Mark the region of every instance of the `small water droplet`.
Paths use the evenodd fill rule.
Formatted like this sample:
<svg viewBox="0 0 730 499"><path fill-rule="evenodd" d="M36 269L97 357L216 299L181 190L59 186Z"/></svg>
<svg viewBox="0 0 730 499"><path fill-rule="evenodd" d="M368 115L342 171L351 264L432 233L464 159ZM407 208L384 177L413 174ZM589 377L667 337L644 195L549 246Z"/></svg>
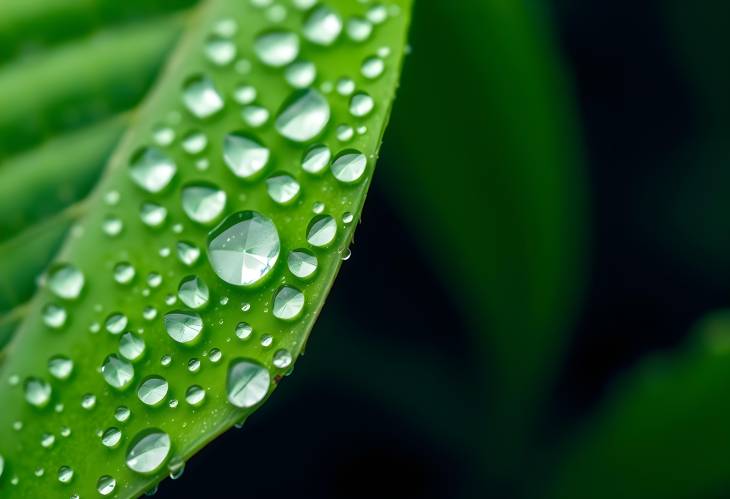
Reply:
<svg viewBox="0 0 730 499"><path fill-rule="evenodd" d="M198 154L204 151L208 144L208 140L205 134L199 131L190 131L183 139L182 146L184 151L189 154L193 155Z"/></svg>
<svg viewBox="0 0 730 499"><path fill-rule="evenodd" d="M82 408L86 410L92 410L96 405L96 396L92 394L88 393L82 396L81 405Z"/></svg>
<svg viewBox="0 0 730 499"><path fill-rule="evenodd" d="M225 207L227 198L225 192L212 184L202 183L185 186L181 193L183 210L190 219L198 223L206 225L215 222L221 215Z"/></svg>
<svg viewBox="0 0 730 499"><path fill-rule="evenodd" d="M268 194L271 199L278 204L285 205L290 203L296 198L300 191L300 184L292 176L285 174L280 174L270 177L266 181Z"/></svg>
<svg viewBox="0 0 730 499"><path fill-rule="evenodd" d="M67 313L65 308L56 304L51 303L44 306L41 313L44 324L50 328L55 329L60 329L65 325L67 318Z"/></svg>
<svg viewBox="0 0 730 499"><path fill-rule="evenodd" d="M263 125L268 121L270 115L269 111L265 107L257 105L249 105L244 107L241 114L242 118L250 127L255 128L261 127Z"/></svg>
<svg viewBox="0 0 730 499"><path fill-rule="evenodd" d="M227 383L227 394L229 402L233 405L240 408L250 408L261 402L267 394L270 386L270 375L267 369L255 361L246 359L237 359L231 362L228 372Z"/></svg>
<svg viewBox="0 0 730 499"><path fill-rule="evenodd" d="M148 202L144 202L140 209L140 217L143 223L148 226L153 228L160 227L165 222L167 215L167 209L159 204Z"/></svg>
<svg viewBox="0 0 730 499"><path fill-rule="evenodd" d="M131 412L129 408L125 406L120 406L115 409L114 417L118 422L123 423L127 421L131 415Z"/></svg>
<svg viewBox="0 0 730 499"><path fill-rule="evenodd" d="M312 210L314 214L319 214L323 213L325 207L324 203L318 201L313 204Z"/></svg>
<svg viewBox="0 0 730 499"><path fill-rule="evenodd" d="M205 391L201 386L197 385L191 385L186 391L185 399L188 404L194 407L199 407L204 401L206 395Z"/></svg>
<svg viewBox="0 0 730 499"><path fill-rule="evenodd" d="M211 265L218 276L227 283L239 286L252 286L259 282L268 275L276 263L280 250L280 243L277 229L271 220L256 212L251 211L237 212L230 216L208 235L208 255Z"/></svg>
<svg viewBox="0 0 730 499"><path fill-rule="evenodd" d="M293 88L305 88L311 86L314 81L315 81L317 73L316 66L311 61L296 61L288 66L285 71L285 79Z"/></svg>
<svg viewBox="0 0 730 499"><path fill-rule="evenodd" d="M323 171L329 163L332 155L330 149L325 145L320 144L311 147L304 155L302 162L302 169L307 172L313 174L317 174Z"/></svg>
<svg viewBox="0 0 730 499"><path fill-rule="evenodd" d="M167 395L169 386L167 381L160 376L152 375L143 380L138 389L137 394L140 401L146 405L151 406L158 406L163 402Z"/></svg>
<svg viewBox="0 0 730 499"><path fill-rule="evenodd" d="M195 116L200 119L204 119L214 115L223 109L224 105L223 99L213 83L209 78L202 75L197 75L187 80L183 87L183 102L188 110Z"/></svg>
<svg viewBox="0 0 730 499"><path fill-rule="evenodd" d="M342 31L343 23L339 15L327 6L321 5L308 14L305 20L302 28L302 32L305 38L311 42L318 45L327 46L332 45L336 40Z"/></svg>
<svg viewBox="0 0 730 499"><path fill-rule="evenodd" d="M312 276L316 271L318 267L317 257L309 251L305 249L297 249L290 252L287 261L289 271L295 276L302 279L306 279Z"/></svg>
<svg viewBox="0 0 730 499"><path fill-rule="evenodd" d="M245 322L240 322L236 325L235 332L236 336L241 340L246 340L251 337L252 331L253 333L253 328L249 324Z"/></svg>
<svg viewBox="0 0 730 499"><path fill-rule="evenodd" d="M282 369L289 367L291 365L292 359L291 353L285 349L280 349L275 352L273 359L273 363L275 367Z"/></svg>
<svg viewBox="0 0 730 499"><path fill-rule="evenodd" d="M194 310L198 310L203 308L208 304L209 298L209 288L203 280L196 276L187 276L181 280L178 290L178 296L183 303L188 307Z"/></svg>
<svg viewBox="0 0 730 499"><path fill-rule="evenodd" d="M364 117L371 113L375 104L373 99L366 92L358 92L351 97L349 109L351 114L355 117Z"/></svg>
<svg viewBox="0 0 730 499"><path fill-rule="evenodd" d="M160 363L163 367L169 367L172 361L172 357L169 355L163 355L161 358Z"/></svg>
<svg viewBox="0 0 730 499"><path fill-rule="evenodd" d="M225 135L223 149L225 162L230 169L237 177L244 178L248 178L253 176L264 168L268 163L270 156L270 150L258 141L258 140L244 132L235 132Z"/></svg>
<svg viewBox="0 0 730 499"><path fill-rule="evenodd" d="M198 372L201 366L200 360L196 358L191 358L188 362L188 371L192 373L194 373Z"/></svg>
<svg viewBox="0 0 730 499"><path fill-rule="evenodd" d="M69 483L73 479L74 473L73 469L71 467L64 465L59 468L57 477L59 482L64 484Z"/></svg>
<svg viewBox="0 0 730 499"><path fill-rule="evenodd" d="M387 11L385 7L381 4L375 4L369 8L366 15L367 19L374 24L382 24L387 18Z"/></svg>
<svg viewBox="0 0 730 499"><path fill-rule="evenodd" d="M340 153L333 162L331 168L333 174L338 181L345 183L354 183L361 179L367 166L367 159L365 155L356 150L347 150Z"/></svg>
<svg viewBox="0 0 730 499"><path fill-rule="evenodd" d="M209 360L214 364L219 362L222 358L222 352L217 348L212 348L208 354Z"/></svg>
<svg viewBox="0 0 730 499"><path fill-rule="evenodd" d="M347 21L346 31L350 39L356 42L362 42L367 40L371 36L373 29L372 23L366 19L358 17L353 17Z"/></svg>
<svg viewBox="0 0 730 499"><path fill-rule="evenodd" d="M116 312L109 315L105 322L105 329L110 333L114 335L120 334L128 325L128 320L125 314Z"/></svg>
<svg viewBox="0 0 730 499"><path fill-rule="evenodd" d="M266 348L270 347L273 343L273 336L269 334L266 334L261 337L260 342L261 346L265 348Z"/></svg>
<svg viewBox="0 0 730 499"><path fill-rule="evenodd" d="M337 139L341 142L345 142L349 141L353 138L354 134L354 129L350 125L344 124L340 124L336 129L336 135Z"/></svg>
<svg viewBox="0 0 730 499"><path fill-rule="evenodd" d="M191 343L198 339L202 332L203 328L203 320L197 313L181 311L173 311L165 315L164 320L164 325L169 336L175 341L179 343Z"/></svg>
<svg viewBox="0 0 730 499"><path fill-rule="evenodd" d="M111 354L106 357L101 368L102 376L109 385L119 390L124 390L130 385L134 377L134 367L128 362L115 354Z"/></svg>
<svg viewBox="0 0 730 499"><path fill-rule="evenodd" d="M274 30L263 33L255 38L254 45L254 50L257 56L265 65L273 67L282 67L294 61L299 53L300 45L298 36L294 32L279 30Z"/></svg>
<svg viewBox="0 0 730 499"><path fill-rule="evenodd" d="M184 241L179 241L176 245L177 252L178 258L180 262L189 267L194 265L197 262L200 255L200 249L192 243Z"/></svg>
<svg viewBox="0 0 730 499"><path fill-rule="evenodd" d="M351 224L354 219L354 215L350 212L345 212L342 217L342 220L344 224Z"/></svg>
<svg viewBox="0 0 730 499"><path fill-rule="evenodd" d="M111 494L115 490L116 484L116 480L112 477L108 475L102 475L97 481L96 487L99 494L103 496L107 496Z"/></svg>
<svg viewBox="0 0 730 499"><path fill-rule="evenodd" d="M336 86L336 89L339 94L343 96L348 96L352 95L355 90L355 82L349 78L344 77L339 79Z"/></svg>
<svg viewBox="0 0 730 499"><path fill-rule="evenodd" d="M216 22L212 29L213 33L217 34L221 36L229 38L234 36L238 30L238 24L234 19L230 18L226 18L220 20Z"/></svg>
<svg viewBox="0 0 730 499"><path fill-rule="evenodd" d="M85 281L83 273L77 268L70 264L61 264L53 267L49 272L48 285L49 289L59 298L69 300L76 300L80 295L83 289Z"/></svg>
<svg viewBox="0 0 730 499"><path fill-rule="evenodd" d="M103 219L102 225L102 230L107 236L111 237L115 237L119 235L122 231L124 227L123 221L119 218L115 216L108 216Z"/></svg>
<svg viewBox="0 0 730 499"><path fill-rule="evenodd" d="M309 88L295 91L285 102L277 116L275 126L278 132L287 139L297 142L306 142L318 136L323 130L329 121L330 117L330 107L325 97L313 89Z"/></svg>
<svg viewBox="0 0 730 499"><path fill-rule="evenodd" d="M376 56L370 56L364 60L361 69L361 73L365 78L373 80L381 76L385 68L385 65L383 60Z"/></svg>
<svg viewBox="0 0 730 499"><path fill-rule="evenodd" d="M50 400L52 391L50 384L40 378L30 377L25 380L24 385L25 398L28 403L36 407L42 408L46 406Z"/></svg>
<svg viewBox="0 0 730 499"><path fill-rule="evenodd" d="M69 378L72 373L74 365L73 361L69 358L61 355L57 355L50 358L48 362L48 370L53 377L60 380L65 380Z"/></svg>
<svg viewBox="0 0 730 499"><path fill-rule="evenodd" d="M53 434L49 433L44 433L41 438L41 446L46 449L52 447L55 442L55 437Z"/></svg>
<svg viewBox="0 0 730 499"><path fill-rule="evenodd" d="M132 281L135 276L136 272L134 268L130 263L126 262L121 262L116 264L113 271L114 279L117 283L122 284L128 284Z"/></svg>
<svg viewBox="0 0 730 499"><path fill-rule="evenodd" d="M185 462L179 457L174 457L170 462L168 466L169 475L170 479L175 480L179 479L184 473L185 467Z"/></svg>
<svg viewBox="0 0 730 499"><path fill-rule="evenodd" d="M142 474L151 474L158 470L165 462L168 458L172 447L171 440L168 434L158 429L148 429L141 432L135 437L130 445L126 455L126 465L133 471Z"/></svg>
<svg viewBox="0 0 730 499"><path fill-rule="evenodd" d="M168 146L172 144L175 138L175 133L172 128L163 126L159 126L154 130L153 135L153 139L156 144L160 146L164 147Z"/></svg>
<svg viewBox="0 0 730 499"><path fill-rule="evenodd" d="M305 301L303 293L297 289L291 286L282 286L275 294L272 308L273 314L276 318L284 320L295 320L302 312L304 307Z"/></svg>
<svg viewBox="0 0 730 499"><path fill-rule="evenodd" d="M307 240L313 247L325 247L332 243L337 233L337 224L333 217L329 215L320 215L315 217L311 220L307 230Z"/></svg>
<svg viewBox="0 0 730 499"><path fill-rule="evenodd" d="M257 96L257 92L256 88L250 85L242 85L237 87L234 93L234 99L240 104L245 105L250 104L254 102Z"/></svg>
<svg viewBox="0 0 730 499"><path fill-rule="evenodd" d="M173 160L160 150L153 147L146 147L137 151L132 157L130 164L130 175L133 181L140 187L146 191L152 193L156 193L160 192L167 187L177 171L177 167Z"/></svg>
<svg viewBox="0 0 730 499"><path fill-rule="evenodd" d="M222 36L218 34L212 34L206 39L204 47L204 53L209 61L218 66L225 66L229 64L235 59L237 52L235 44L227 37Z"/></svg>
<svg viewBox="0 0 730 499"><path fill-rule="evenodd" d="M138 360L141 358L145 351L146 346L144 340L140 337L131 332L125 332L120 338L119 352L126 359L133 362Z"/></svg>

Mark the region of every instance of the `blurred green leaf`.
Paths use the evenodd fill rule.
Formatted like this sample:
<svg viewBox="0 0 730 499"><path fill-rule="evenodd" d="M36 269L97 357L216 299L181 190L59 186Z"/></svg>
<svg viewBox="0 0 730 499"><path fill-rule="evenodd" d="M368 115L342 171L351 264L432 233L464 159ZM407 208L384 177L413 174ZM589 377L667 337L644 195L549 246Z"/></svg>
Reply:
<svg viewBox="0 0 730 499"><path fill-rule="evenodd" d="M562 499L607 498L676 499L726 497L730 490L730 461L727 456L730 439L730 398L724 395L730 385L730 310L714 313L699 323L692 334L691 343L685 350L645 362L641 369L626 376L616 389L612 397L598 408L594 419L583 428L566 448L549 496Z"/></svg>

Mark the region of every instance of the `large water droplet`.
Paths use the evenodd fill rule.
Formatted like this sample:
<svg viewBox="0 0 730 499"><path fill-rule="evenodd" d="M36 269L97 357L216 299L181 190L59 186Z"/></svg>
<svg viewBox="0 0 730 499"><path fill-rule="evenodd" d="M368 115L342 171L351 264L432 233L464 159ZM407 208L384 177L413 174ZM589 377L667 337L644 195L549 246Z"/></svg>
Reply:
<svg viewBox="0 0 730 499"><path fill-rule="evenodd" d="M254 50L259 59L265 64L272 67L281 67L290 63L295 60L299 53L299 38L295 33L288 31L276 30L266 32L260 35L255 39L254 46Z"/></svg>
<svg viewBox="0 0 730 499"><path fill-rule="evenodd" d="M119 353L128 360L135 361L141 358L145 351L145 343L142 338L131 332L126 332L120 338Z"/></svg>
<svg viewBox="0 0 730 499"><path fill-rule="evenodd" d="M268 194L273 201L279 204L284 205L288 204L296 198L300 191L300 185L292 176L285 174L281 174L270 177L266 181Z"/></svg>
<svg viewBox="0 0 730 499"><path fill-rule="evenodd" d="M186 81L183 87L183 102L188 110L196 117L202 119L208 118L222 110L224 106L224 102L222 97L210 79L202 75L198 75L191 78Z"/></svg>
<svg viewBox="0 0 730 499"><path fill-rule="evenodd" d="M102 376L109 385L116 389L123 390L127 388L131 383L134 377L134 367L128 362L115 354L112 354L107 356L103 363L101 368Z"/></svg>
<svg viewBox="0 0 730 499"><path fill-rule="evenodd" d="M42 408L46 406L50 400L52 391L50 384L40 378L30 377L25 380L24 385L25 398L28 403L36 407Z"/></svg>
<svg viewBox="0 0 730 499"><path fill-rule="evenodd" d="M247 178L251 177L260 171L267 165L270 155L269 149L262 144L256 139L243 132L234 132L225 136L223 146L224 160L227 165L236 176L242 178Z"/></svg>
<svg viewBox="0 0 730 499"><path fill-rule="evenodd" d="M270 386L270 375L267 369L260 364L252 360L242 359L235 359L231 364L228 371L227 386L227 394L229 402L235 406L241 408L250 408L261 402L267 394Z"/></svg>
<svg viewBox="0 0 730 499"><path fill-rule="evenodd" d="M272 310L275 317L284 320L294 320L300 315L303 310L305 302L304 296L302 292L295 288L290 286L283 286L275 293Z"/></svg>
<svg viewBox="0 0 730 499"><path fill-rule="evenodd" d="M186 276L180 283L178 290L178 296L183 303L188 307L195 310L201 309L205 307L209 300L209 288L203 280L196 276Z"/></svg>
<svg viewBox="0 0 730 499"><path fill-rule="evenodd" d="M313 218L308 227L307 232L307 240L312 246L319 247L325 247L332 243L335 237L337 230L337 225L335 219L329 215L320 215Z"/></svg>
<svg viewBox="0 0 730 499"><path fill-rule="evenodd" d="M70 300L74 300L79 297L84 286L85 279L83 273L77 268L70 264L62 264L53 267L49 272L48 287L54 294L60 298Z"/></svg>
<svg viewBox="0 0 730 499"><path fill-rule="evenodd" d="M201 335L203 328L203 320L198 314L190 312L180 311L174 311L165 315L164 320L164 325L169 336L178 343L190 343L195 341Z"/></svg>
<svg viewBox="0 0 730 499"><path fill-rule="evenodd" d="M182 191L182 207L187 216L192 220L198 223L207 225L212 223L218 219L222 214L226 204L226 193L213 184L201 183L186 186Z"/></svg>
<svg viewBox="0 0 730 499"><path fill-rule="evenodd" d="M322 5L318 7L309 14L305 20L302 29L304 37L311 42L319 45L326 46L333 44L342 31L343 23L339 15L327 6Z"/></svg>
<svg viewBox="0 0 730 499"><path fill-rule="evenodd" d="M277 230L273 222L264 216L254 211L244 211L233 214L226 219L208 235L208 254L209 260L216 274L227 283L239 286L251 286L261 281L272 269L276 263L280 252L280 242Z"/></svg>
<svg viewBox="0 0 730 499"><path fill-rule="evenodd" d="M329 122L330 116L330 107L328 101L316 90L310 88L296 91L288 98L277 116L275 124L277 131L286 138L296 142L306 142L318 136Z"/></svg>
<svg viewBox="0 0 730 499"><path fill-rule="evenodd" d="M315 145L306 152L302 160L302 169L307 172L313 174L317 174L324 170L329 163L331 156L331 150L325 145Z"/></svg>
<svg viewBox="0 0 730 499"><path fill-rule="evenodd" d="M96 487L99 494L103 496L107 496L111 494L115 490L116 484L116 480L112 477L108 475L103 475L98 479Z"/></svg>
<svg viewBox="0 0 730 499"><path fill-rule="evenodd" d="M170 455L171 447L171 440L168 434L158 429L149 429L141 432L134 438L128 449L126 457L126 465L133 471L142 474L150 474L155 472L163 465Z"/></svg>
<svg viewBox="0 0 730 499"><path fill-rule="evenodd" d="M177 168L173 160L160 150L153 147L147 147L139 150L133 155L130 164L130 174L133 181L142 188L148 192L153 193L158 193L167 187L172 179L176 175Z"/></svg>
<svg viewBox="0 0 730 499"><path fill-rule="evenodd" d="M358 151L354 150L347 150L340 153L333 162L331 168L333 174L338 181L345 183L353 183L358 181L362 176L365 171L367 164L367 159L365 155Z"/></svg>
<svg viewBox="0 0 730 499"><path fill-rule="evenodd" d="M73 370L73 361L67 357L59 355L50 358L48 364L48 370L53 377L60 380L65 380L69 378Z"/></svg>
<svg viewBox="0 0 730 499"><path fill-rule="evenodd" d="M316 271L318 267L317 257L309 251L305 249L298 249L290 252L288 258L287 262L289 270L293 275L299 278L304 279L311 277Z"/></svg>
<svg viewBox="0 0 730 499"><path fill-rule="evenodd" d="M167 381L163 378L159 376L151 376L143 380L138 389L137 394L140 401L146 405L151 406L156 406L162 403L167 395L169 386Z"/></svg>

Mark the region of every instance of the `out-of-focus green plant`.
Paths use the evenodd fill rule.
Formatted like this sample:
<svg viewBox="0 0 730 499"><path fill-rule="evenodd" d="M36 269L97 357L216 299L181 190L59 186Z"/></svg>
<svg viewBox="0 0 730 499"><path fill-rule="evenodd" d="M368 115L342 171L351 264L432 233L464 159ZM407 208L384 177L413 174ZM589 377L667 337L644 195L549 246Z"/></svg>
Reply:
<svg viewBox="0 0 730 499"><path fill-rule="evenodd" d="M185 37L108 164L104 176L88 199L65 209L60 217L74 225L32 302L7 314L1 333L25 316L2 358L0 400L0 487L3 497L95 496L133 497L149 489L168 474L179 475L186 459L219 433L246 419L270 394L300 354L352 238L370 181L399 76L410 10L410 0L370 6L343 0L313 6L304 1L284 12L227 0L210 0L191 17ZM53 184L11 164L7 176L43 196ZM10 249L29 234L46 234L47 221L3 243ZM55 168L58 164L39 151L30 153L39 168ZM131 41L100 51L109 62ZM86 170L76 175L78 192L93 175ZM88 133L114 136L114 123ZM5 294L9 305L19 301L11 285ZM95 164L94 150L82 159L83 168ZM46 145L74 148L73 138ZM100 65L104 78L117 71ZM17 268L35 268L16 260ZM52 217L52 227L64 228Z"/></svg>

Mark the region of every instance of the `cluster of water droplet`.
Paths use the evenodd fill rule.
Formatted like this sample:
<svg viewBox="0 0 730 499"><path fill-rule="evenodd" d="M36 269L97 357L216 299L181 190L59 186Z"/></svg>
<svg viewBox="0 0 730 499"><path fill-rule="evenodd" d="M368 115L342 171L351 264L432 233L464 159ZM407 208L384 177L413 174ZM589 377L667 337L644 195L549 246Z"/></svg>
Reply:
<svg viewBox="0 0 730 499"><path fill-rule="evenodd" d="M326 80L313 60L330 47L368 42L379 25L398 12L379 3L361 2L361 14L344 18L332 7L314 0L291 0L292 9L275 0L249 0L254 7L263 10L271 26L254 35L252 42L253 61L240 56L244 49L235 19L219 19L210 29L201 52L212 70L193 73L182 80L179 109L171 110L170 117L188 113L200 126L187 130L176 130L175 122L156 126L145 144L141 144L129 158L127 175L142 198L137 222L153 233L170 229L175 236L174 251L184 272L162 304L149 300L140 314L147 327L131 328L134 319L119 311L112 311L87 327L92 334L103 333L114 338L115 350L105 354L98 375L116 392L133 388L139 408L178 407L169 382L161 373L177 356L186 357L186 369L192 376L201 369L200 357L191 356L209 328L221 326L206 320L206 309L227 307L237 293L267 293L266 300L258 304L277 321L293 324L307 313L306 287L316 278L321 259L340 251L332 248L355 217L348 210L336 218L320 200L305 206L303 198L318 199L317 187L326 191L339 184L344 190L363 181L373 159L348 143L367 132L367 120L379 105L363 87L383 74L391 51L385 46L361 60L358 73ZM229 356L224 395L231 405L245 410L256 406L267 396L275 379L292 368L292 354L288 348L272 348L265 364L239 349L219 345L200 353L214 365ZM85 299L86 276L78 266L66 262L50 268L44 284L54 297L42 307L42 321L53 335L67 327L74 303ZM131 436L124 455L127 468L142 475L154 474L167 463L171 474L179 476L184 466L174 451L171 436L161 428L146 428ZM266 89L243 80L229 96L220 90L215 71L230 67L244 77L256 69L278 73L291 92L276 109L261 105ZM169 277L158 269L143 268L131 258L116 260L110 268L113 281L122 292L134 292L142 279L141 296L148 297ZM268 128L302 154L296 169L269 171L272 164L282 163L263 137ZM22 384L26 403L40 409L52 403L54 385L41 375L27 377ZM113 409L114 425L97 431L100 446L116 450L125 438L122 428L133 412L128 406ZM129 223L114 210L122 196L114 189L103 196L108 209L100 228L108 238L119 239ZM246 346L258 334L257 348L269 349L278 340L247 319L228 327L230 335ZM275 207L265 214L261 209L234 209L243 200L236 186L261 187ZM61 382L71 379L75 365L70 357L58 353L47 360L48 375ZM231 111L240 116L240 125L218 136L203 131L207 122ZM210 389L193 382L179 390L190 409L203 407ZM286 223L306 212L301 241L283 241L278 222ZM144 334L166 333L170 345L167 352L151 352ZM224 185L203 178L213 164L225 165L232 180ZM97 492L103 496L114 493L118 481L110 475L95 477ZM59 484L73 483L76 471L68 464L56 470ZM86 411L96 410L97 395L86 392L78 403ZM142 373L141 362L154 354L161 372ZM288 15L302 18L298 31L278 26ZM346 116L337 116L331 103L336 99L345 102ZM41 447L54 447L56 436L44 432ZM327 173L334 182L302 182L302 178L320 179ZM200 179L183 183L178 179L193 171ZM220 289L223 282L231 292L215 297L211 289ZM242 320L253 305L244 301L240 306ZM166 259L174 250L163 246L158 255ZM198 228L206 231L205 241L196 236ZM59 435L68 437L72 429L63 427ZM0 478L6 464L0 454ZM178 199L179 206L169 206L169 199ZM175 220L175 213L184 213L184 219ZM214 275L221 283L206 282ZM62 413L62 403L53 408Z"/></svg>

